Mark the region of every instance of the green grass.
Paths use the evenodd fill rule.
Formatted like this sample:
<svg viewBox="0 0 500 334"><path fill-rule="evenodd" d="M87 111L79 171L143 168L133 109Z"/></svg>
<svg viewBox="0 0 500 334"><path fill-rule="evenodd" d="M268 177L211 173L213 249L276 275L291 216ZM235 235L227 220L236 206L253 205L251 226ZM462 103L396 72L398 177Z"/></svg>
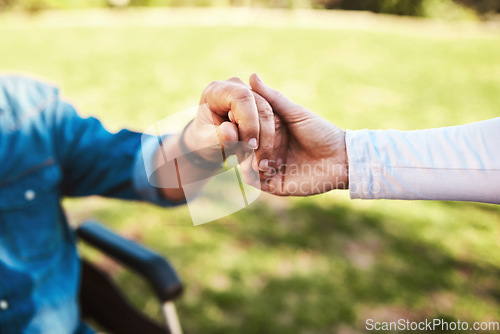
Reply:
<svg viewBox="0 0 500 334"><path fill-rule="evenodd" d="M440 318L466 321L500 321L500 208L492 205L446 202L350 201L346 192L334 192L326 195L300 199L263 197L248 208L216 222L196 227L192 226L187 208L163 209L144 204L94 198L64 201L71 221L76 222L92 217L100 220L166 255L178 270L186 285L186 292L177 304L186 333L360 333L367 318L382 320ZM478 29L463 36L454 25L445 26L446 33L434 33L427 24L421 23L423 34L409 28L414 22L397 21L392 32L375 26L369 29L316 28L247 26L162 26L120 25L55 28L48 21L34 19L15 25L16 17L1 16L0 24L0 71L32 73L58 83L64 96L75 104L82 114L98 116L112 130L126 127L141 131L155 121L196 104L203 89L210 81L239 76L245 79L253 72L259 72L264 80L301 104L345 128L388 128L411 129L444 126L471 122L498 116L500 108L500 35ZM117 271L117 278L132 297L134 303L150 315L158 317L157 305L142 283L128 273ZM111 269L116 267L102 260Z"/></svg>

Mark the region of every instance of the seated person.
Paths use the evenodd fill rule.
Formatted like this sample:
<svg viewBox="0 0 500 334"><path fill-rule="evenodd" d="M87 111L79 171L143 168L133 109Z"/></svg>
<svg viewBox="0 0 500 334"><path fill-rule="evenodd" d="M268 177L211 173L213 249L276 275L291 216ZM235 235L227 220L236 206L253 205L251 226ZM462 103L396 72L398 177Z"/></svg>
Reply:
<svg viewBox="0 0 500 334"><path fill-rule="evenodd" d="M63 196L80 196L97 195L132 200L143 200L165 206L182 203L185 199L182 188L157 189L150 185L146 176L144 159L155 160L160 153L154 152L144 158L141 149L141 133L123 130L115 134L108 132L96 118L80 118L72 106L61 99L56 88L28 78L0 75L0 333L77 333L92 332L80 319L77 296L79 287L80 264L76 247L74 233L69 227L61 206ZM212 82L203 93L201 102L209 108L201 108L197 116L181 136L173 135L164 140L163 147L169 156L182 156L185 148L195 152L211 143L240 140L249 143L259 160L266 160L271 154L274 132L274 121L272 112L266 101L252 93L249 88L235 78L224 82ZM211 173L202 165L211 166L212 153L221 149L214 146L198 158L198 165L185 161L182 166L193 174ZM177 178L178 169L161 172ZM153 136L149 140L158 140Z"/></svg>

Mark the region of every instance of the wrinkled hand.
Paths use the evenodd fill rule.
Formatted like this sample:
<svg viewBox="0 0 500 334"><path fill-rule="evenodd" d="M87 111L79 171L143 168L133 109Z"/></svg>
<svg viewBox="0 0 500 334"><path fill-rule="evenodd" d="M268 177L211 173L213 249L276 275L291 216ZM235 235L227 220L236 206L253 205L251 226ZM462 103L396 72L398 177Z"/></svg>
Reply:
<svg viewBox="0 0 500 334"><path fill-rule="evenodd" d="M173 135L168 138L162 150L158 150L154 163L159 167L153 178L156 184L161 185L163 196L171 201L180 202L186 199L181 182L187 184L197 181L205 180L217 172L217 167L222 160L233 154L237 155L241 170L245 171L242 179L251 185L258 187L265 177L259 169L266 171L275 166L269 163L272 157L279 155L274 148L282 146L274 144L283 142L281 131L276 132L275 128L279 122L279 117L273 113L272 109L268 102L257 93L253 92L243 81L237 78L233 78L225 81L216 81L209 84L203 92L197 114L193 120L184 130L183 135ZM195 152L208 162L215 162L215 164L196 164L189 159L185 159L186 149L190 152ZM168 157L175 157L169 161ZM180 170L182 170L182 182L181 177Z"/></svg>
<svg viewBox="0 0 500 334"><path fill-rule="evenodd" d="M202 95L197 115L190 126L186 130L185 139L189 150L198 151L207 161L214 161L220 159L221 145L226 151L239 142L247 143L247 150L255 149L256 160L252 161L253 169L257 171L257 166L263 170L268 170L270 159L277 154L274 152L275 140L282 140L275 137L275 122L278 118L267 101L258 94L254 92L240 78L232 78L225 81L214 81L207 86ZM208 147L212 149L202 149Z"/></svg>
<svg viewBox="0 0 500 334"><path fill-rule="evenodd" d="M267 100L276 114L281 118L281 125L277 127L275 135L278 139L273 150L277 168L271 168L265 173L266 177L261 184L261 189L270 193L282 196L305 196L322 193L335 189L344 189L348 187L348 164L345 141L345 131L301 106L294 103L275 90L265 85L257 75L253 74L250 79L250 85L253 91L257 93Z"/></svg>

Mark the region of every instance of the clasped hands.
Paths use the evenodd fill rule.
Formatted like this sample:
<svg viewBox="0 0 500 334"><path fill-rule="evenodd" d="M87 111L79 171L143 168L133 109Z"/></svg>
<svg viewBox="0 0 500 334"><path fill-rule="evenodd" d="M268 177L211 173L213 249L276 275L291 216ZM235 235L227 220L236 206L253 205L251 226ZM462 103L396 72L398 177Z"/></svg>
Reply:
<svg viewBox="0 0 500 334"><path fill-rule="evenodd" d="M255 157L247 167L258 173L261 190L280 196L305 196L322 193L334 189L348 189L348 165L345 141L345 131L303 107L294 103L277 91L265 85L258 75L252 74L248 85L238 78L213 82L207 86L202 95L199 111L192 123L185 129L184 140L190 150L202 152L203 158L208 161L216 160L221 148L227 149L231 143L242 142L248 145L247 149L255 151ZM212 150L201 149L212 146Z"/></svg>

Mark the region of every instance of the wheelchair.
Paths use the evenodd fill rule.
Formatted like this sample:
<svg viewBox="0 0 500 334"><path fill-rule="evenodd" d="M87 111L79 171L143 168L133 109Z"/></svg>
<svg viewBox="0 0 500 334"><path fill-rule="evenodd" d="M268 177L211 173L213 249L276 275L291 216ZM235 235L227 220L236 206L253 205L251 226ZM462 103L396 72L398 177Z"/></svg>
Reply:
<svg viewBox="0 0 500 334"><path fill-rule="evenodd" d="M162 306L165 325L159 324L136 310L124 296L122 292L105 272L99 269L86 259L82 259L82 268L80 292L79 299L82 318L86 321L90 320L102 327L107 333L122 334L134 333L163 334L183 334L173 301L182 294L183 286L178 276L173 268L165 258L137 243L120 236L97 222L89 221L79 225L76 231L79 240L109 257L141 276L149 283Z"/></svg>

